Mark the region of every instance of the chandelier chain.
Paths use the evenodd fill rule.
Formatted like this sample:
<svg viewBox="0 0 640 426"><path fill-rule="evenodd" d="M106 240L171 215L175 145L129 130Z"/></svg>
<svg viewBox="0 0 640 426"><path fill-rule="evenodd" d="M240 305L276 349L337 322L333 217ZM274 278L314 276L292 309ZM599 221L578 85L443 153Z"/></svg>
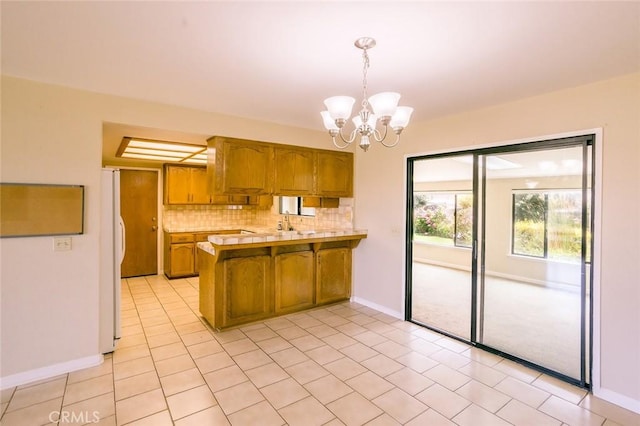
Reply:
<svg viewBox="0 0 640 426"><path fill-rule="evenodd" d="M367 48L363 48L363 99L361 104L364 109L368 106L367 87L367 74L369 66L369 57L367 52Z"/></svg>

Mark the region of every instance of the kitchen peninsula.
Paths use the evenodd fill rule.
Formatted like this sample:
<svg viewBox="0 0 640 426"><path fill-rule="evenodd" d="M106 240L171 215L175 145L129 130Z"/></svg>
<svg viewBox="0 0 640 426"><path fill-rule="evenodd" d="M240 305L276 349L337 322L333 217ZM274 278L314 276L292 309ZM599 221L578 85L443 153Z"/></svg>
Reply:
<svg viewBox="0 0 640 426"><path fill-rule="evenodd" d="M298 311L346 299L351 296L352 251L367 234L366 230L324 230L320 231L283 231L262 233L210 235L207 242L198 242L199 264L200 312L213 328L218 330L258 320Z"/></svg>

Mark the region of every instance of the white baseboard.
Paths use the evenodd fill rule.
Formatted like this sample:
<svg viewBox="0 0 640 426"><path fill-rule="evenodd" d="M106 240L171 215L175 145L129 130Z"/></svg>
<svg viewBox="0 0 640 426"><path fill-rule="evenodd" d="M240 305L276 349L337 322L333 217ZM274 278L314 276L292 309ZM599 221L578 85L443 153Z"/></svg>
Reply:
<svg viewBox="0 0 640 426"><path fill-rule="evenodd" d="M404 320L404 316L401 312L395 311L367 300L356 297L352 297L351 300L354 302L368 307L401 320Z"/></svg>
<svg viewBox="0 0 640 426"><path fill-rule="evenodd" d="M104 356L101 354L73 360L31 370L2 377L0 377L0 390L2 390L21 385L75 371L99 365L104 361Z"/></svg>
<svg viewBox="0 0 640 426"><path fill-rule="evenodd" d="M640 414L640 401L631 398L620 394L616 392L611 390L598 387L599 388L594 387L592 390L594 396L621 407L634 412Z"/></svg>

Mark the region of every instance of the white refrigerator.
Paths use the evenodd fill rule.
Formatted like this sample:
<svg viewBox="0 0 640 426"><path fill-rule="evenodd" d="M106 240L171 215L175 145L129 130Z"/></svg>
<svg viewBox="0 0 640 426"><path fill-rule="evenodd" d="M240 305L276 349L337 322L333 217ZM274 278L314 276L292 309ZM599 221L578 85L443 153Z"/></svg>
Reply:
<svg viewBox="0 0 640 426"><path fill-rule="evenodd" d="M100 353L106 353L113 352L117 341L121 337L120 314L121 288L121 265L125 251L125 228L120 213L120 172L116 169L102 169L102 178L101 221L100 248L100 324L99 337Z"/></svg>

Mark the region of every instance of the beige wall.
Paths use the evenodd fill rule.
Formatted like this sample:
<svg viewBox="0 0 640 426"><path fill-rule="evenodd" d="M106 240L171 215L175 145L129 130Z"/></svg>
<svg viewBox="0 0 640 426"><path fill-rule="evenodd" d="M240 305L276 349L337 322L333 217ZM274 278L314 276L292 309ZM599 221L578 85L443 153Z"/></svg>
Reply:
<svg viewBox="0 0 640 426"><path fill-rule="evenodd" d="M355 227L369 229L369 236L355 252L355 298L401 316L404 300L405 198L405 172L406 156L455 150L596 128L603 128L602 188L603 196L601 206L602 230L600 241L601 261L594 272L600 276L600 305L596 307L602 322L595 325L599 330L599 351L593 358L601 360L600 371L595 371L594 384L601 386L600 394L640 412L640 250L640 99L640 73L543 95L503 105L411 125L405 132L399 146L389 150L376 144L366 153L356 151Z"/></svg>
<svg viewBox="0 0 640 426"><path fill-rule="evenodd" d="M2 152L0 181L7 182L81 184L86 186L85 219L85 234L72 237L72 251L53 252L53 237L43 237L0 239L1 261L1 322L0 377L5 378L58 364L72 365L76 361L98 356L98 309L100 194L102 154L102 122L109 122L201 134L224 135L322 148L327 148L328 137L324 133L229 117L187 109L68 89L2 76Z"/></svg>
<svg viewBox="0 0 640 426"><path fill-rule="evenodd" d="M72 252L54 252L52 237L1 239L1 321L0 378L97 354L98 345L99 212L102 122L110 122L202 134L219 134L323 148L330 147L326 133L293 128L157 104L95 94L4 77L2 81L2 151L0 179L5 182L70 183L86 185L86 234L74 237ZM621 401L640 405L640 383L631 378L640 377L640 289L638 285L640 242L640 175L640 74L491 108L410 126L399 146L390 150L375 145L368 153L356 153L355 200L354 211L355 227L369 229L369 235L355 251L354 296L388 312L400 314L404 299L405 155L446 150L598 127L604 128L602 239L601 372L601 386Z"/></svg>

